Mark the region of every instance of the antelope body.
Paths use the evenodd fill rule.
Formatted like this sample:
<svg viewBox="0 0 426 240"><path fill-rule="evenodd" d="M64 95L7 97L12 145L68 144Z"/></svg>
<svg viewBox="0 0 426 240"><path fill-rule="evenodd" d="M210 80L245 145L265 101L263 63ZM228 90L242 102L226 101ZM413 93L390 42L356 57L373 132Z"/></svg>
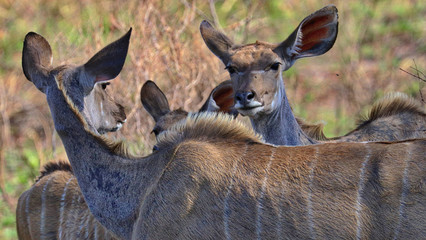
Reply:
<svg viewBox="0 0 426 240"><path fill-rule="evenodd" d="M209 49L222 60L229 72L235 93L235 108L243 115L249 116L255 131L262 135L266 142L278 145L306 145L320 143L308 135L302 129L313 129L307 126L299 126L298 121L294 116L287 98L281 72L290 68L298 58L317 56L325 53L333 46L337 36L338 22L337 7L329 5L306 17L286 40L279 44L272 44L258 41L252 44L240 45L235 44L224 34L214 29L207 21L203 21L200 26L201 35ZM395 95L377 104L372 113L371 118L366 121L353 131L342 137L331 139L337 141L390 141L426 137L426 112L420 104L400 95Z"/></svg>
<svg viewBox="0 0 426 240"><path fill-rule="evenodd" d="M334 238L419 239L426 235L426 191L424 181L426 174L426 140L414 140L399 142L351 143L332 143L299 147L275 146L262 143L258 135L228 115L206 113L192 116L159 136L157 152L145 157L135 157L125 153L122 144L112 142L92 132L81 113L81 92L90 91L97 78L95 73L83 78L52 72L48 75L40 75L45 67L36 64L42 51L24 43L24 70L32 73L29 79L45 93L57 131L63 142L82 192L90 210L97 220L120 237L127 239L213 239L282 238L289 239L312 238ZM126 36L104 48L105 54L99 59L97 74L105 74L112 78L119 74L127 52L128 40ZM41 41L28 34L25 43ZM116 58L117 65L111 71L111 58Z"/></svg>
<svg viewBox="0 0 426 240"><path fill-rule="evenodd" d="M19 239L95 239L118 239L115 235L100 224L91 213L84 199L74 175L69 164L64 162L55 163L51 162L44 166L45 169L40 177L32 187L21 195L18 202L17 211L17 229Z"/></svg>

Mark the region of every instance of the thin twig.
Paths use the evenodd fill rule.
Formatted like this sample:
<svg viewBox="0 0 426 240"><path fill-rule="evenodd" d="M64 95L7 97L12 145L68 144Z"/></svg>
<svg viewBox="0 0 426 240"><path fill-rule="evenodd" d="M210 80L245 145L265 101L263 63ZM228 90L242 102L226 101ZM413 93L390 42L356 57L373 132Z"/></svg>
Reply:
<svg viewBox="0 0 426 240"><path fill-rule="evenodd" d="M222 30L221 26L220 25L218 16L216 11L215 4L215 0L209 0L209 4L210 10L213 20L215 26L220 30Z"/></svg>
<svg viewBox="0 0 426 240"><path fill-rule="evenodd" d="M414 70L415 72L416 73L411 73L401 68L398 68L402 71L419 80L419 92L421 99L422 102L425 103L426 103L426 102L423 96L422 91L422 87L420 87L420 81L425 82L426 82L425 75L424 73L419 70L416 63L414 59L413 58L413 62L415 67L411 66L410 68Z"/></svg>

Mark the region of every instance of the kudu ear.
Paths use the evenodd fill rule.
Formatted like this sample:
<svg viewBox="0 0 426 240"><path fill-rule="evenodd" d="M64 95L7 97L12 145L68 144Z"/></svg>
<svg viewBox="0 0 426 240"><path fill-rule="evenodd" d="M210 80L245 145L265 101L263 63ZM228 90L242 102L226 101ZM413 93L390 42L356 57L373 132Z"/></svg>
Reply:
<svg viewBox="0 0 426 240"><path fill-rule="evenodd" d="M169 104L167 99L165 95L164 94L153 81L148 80L143 86L140 93L141 101L143 105L146 110L154 119L157 122L159 118L170 112Z"/></svg>
<svg viewBox="0 0 426 240"><path fill-rule="evenodd" d="M230 114L237 118L238 112L234 107L234 92L232 86L232 81L228 80L221 83L213 89L208 98L199 111L201 112L205 111L214 112L222 112Z"/></svg>
<svg viewBox="0 0 426 240"><path fill-rule="evenodd" d="M38 34L33 32L29 32L25 37L23 46L22 59L22 66L24 74L28 80L32 82L40 91L44 92L46 85L47 87L49 76L49 72L51 68L52 60L52 52L51 48L49 44L42 36Z"/></svg>
<svg viewBox="0 0 426 240"><path fill-rule="evenodd" d="M106 81L115 78L121 71L125 61L127 55L132 28L122 37L114 42L111 43L105 47L93 56L84 66L84 70L88 77L86 80L91 81L85 84L93 87L94 84L101 81Z"/></svg>
<svg viewBox="0 0 426 240"><path fill-rule="evenodd" d="M288 38L272 50L277 53L282 59L286 61L287 66L283 66L285 70L292 66L297 59L307 57L317 56L326 53L334 44L337 37L338 29L338 9L333 5L328 5L305 18Z"/></svg>
<svg viewBox="0 0 426 240"><path fill-rule="evenodd" d="M226 65L229 60L229 54L228 50L233 46L233 43L226 35L215 29L213 27L208 21L204 20L203 20L200 25L200 32L203 39L209 49L218 57L223 61L225 65Z"/></svg>

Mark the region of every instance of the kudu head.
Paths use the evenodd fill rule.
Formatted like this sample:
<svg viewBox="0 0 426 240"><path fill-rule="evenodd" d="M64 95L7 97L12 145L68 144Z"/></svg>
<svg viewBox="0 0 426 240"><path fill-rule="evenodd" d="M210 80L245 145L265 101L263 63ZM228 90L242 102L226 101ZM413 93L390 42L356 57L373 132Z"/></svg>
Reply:
<svg viewBox="0 0 426 240"><path fill-rule="evenodd" d="M81 111L91 130L100 134L111 131L115 131L119 129L126 120L126 115L124 111L124 107L113 100L109 95L106 89L109 84L108 80L115 78L120 72L123 66L127 53L131 32L131 28L123 37L109 45L97 53L87 62L81 66L64 65L57 67L52 67L52 51L48 42L39 34L32 32L28 33L25 38L22 57L22 63L23 71L27 79L32 82L42 92L48 95L50 88L58 88L63 90L72 101L77 109Z"/></svg>
<svg viewBox="0 0 426 240"><path fill-rule="evenodd" d="M164 131L171 128L175 124L188 116L188 112L182 109L170 110L168 101L165 95L157 85L152 81L148 80L141 89L140 95L142 104L149 114L153 117L155 122L156 122L152 132L157 136ZM212 112L222 112L230 114L235 117L239 114L233 107L234 100L233 99L233 90L231 82L229 80L221 83L213 89L208 98L198 112L203 112L207 111Z"/></svg>
<svg viewBox="0 0 426 240"><path fill-rule="evenodd" d="M201 35L209 49L218 57L222 60L231 77L235 93L235 108L243 115L251 117L255 117L262 114L269 114L280 105L285 93L282 78L282 72L290 68L298 58L317 56L326 53L333 45L337 36L338 18L337 9L334 5L329 5L306 17L286 40L278 44L272 44L258 41L254 43L245 45L237 45L224 34L214 29L209 22L203 21L200 26Z"/></svg>

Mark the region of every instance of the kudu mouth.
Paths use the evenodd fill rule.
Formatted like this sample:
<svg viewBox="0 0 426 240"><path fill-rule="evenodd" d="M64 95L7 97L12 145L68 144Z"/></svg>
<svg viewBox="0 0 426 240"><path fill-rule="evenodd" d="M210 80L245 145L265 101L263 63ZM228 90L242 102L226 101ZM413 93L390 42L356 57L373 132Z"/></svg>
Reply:
<svg viewBox="0 0 426 240"><path fill-rule="evenodd" d="M263 104L260 103L256 101L257 102L251 102L247 104L241 104L240 102L236 102L235 106L234 107L241 115L246 116L253 116L264 109L264 108Z"/></svg>

